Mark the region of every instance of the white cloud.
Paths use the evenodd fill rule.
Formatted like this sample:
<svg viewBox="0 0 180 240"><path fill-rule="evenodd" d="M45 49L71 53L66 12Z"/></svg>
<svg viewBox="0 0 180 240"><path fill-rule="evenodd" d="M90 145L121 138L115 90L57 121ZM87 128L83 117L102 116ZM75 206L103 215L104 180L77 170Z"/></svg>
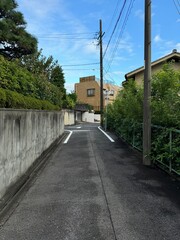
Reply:
<svg viewBox="0 0 180 240"><path fill-rule="evenodd" d="M135 12L135 16L139 18L140 20L144 20L144 11L140 9L139 9Z"/></svg>
<svg viewBox="0 0 180 240"><path fill-rule="evenodd" d="M158 33L154 38L154 42L157 43L162 42L163 41Z"/></svg>
<svg viewBox="0 0 180 240"><path fill-rule="evenodd" d="M72 93L70 92L74 91L74 83L69 84L71 83L65 83L65 86L67 93Z"/></svg>
<svg viewBox="0 0 180 240"><path fill-rule="evenodd" d="M177 43L175 48L176 48L179 53L180 51L180 43Z"/></svg>

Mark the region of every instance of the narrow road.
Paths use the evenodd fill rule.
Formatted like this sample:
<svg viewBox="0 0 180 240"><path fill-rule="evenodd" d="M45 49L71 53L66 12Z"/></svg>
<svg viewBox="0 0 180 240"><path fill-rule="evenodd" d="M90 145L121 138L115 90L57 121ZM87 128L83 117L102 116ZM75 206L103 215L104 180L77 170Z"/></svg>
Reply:
<svg viewBox="0 0 180 240"><path fill-rule="evenodd" d="M179 183L158 169L145 167L141 163L141 156L111 134L112 139L107 137L98 128L98 124L81 124L73 127L68 127L70 134L66 141L62 142L51 156L43 170L39 172L27 190L23 197L19 201L14 208L11 215L4 221L0 229L0 240L100 240L180 240L180 194Z"/></svg>

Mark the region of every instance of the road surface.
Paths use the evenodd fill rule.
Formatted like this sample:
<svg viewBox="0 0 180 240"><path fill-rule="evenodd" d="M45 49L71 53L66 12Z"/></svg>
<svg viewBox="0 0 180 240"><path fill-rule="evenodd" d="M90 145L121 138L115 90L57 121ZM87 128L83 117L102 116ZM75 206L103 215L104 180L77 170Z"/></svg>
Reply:
<svg viewBox="0 0 180 240"><path fill-rule="evenodd" d="M179 183L174 180L165 173L158 169L145 167L141 163L141 156L121 141L111 134L109 138L98 129L98 124L79 124L79 125L68 127L69 137L63 140L50 156L46 165L37 175L26 190L23 196L16 203L11 210L11 214L1 221L0 236L0 240L112 240L180 240L180 194Z"/></svg>

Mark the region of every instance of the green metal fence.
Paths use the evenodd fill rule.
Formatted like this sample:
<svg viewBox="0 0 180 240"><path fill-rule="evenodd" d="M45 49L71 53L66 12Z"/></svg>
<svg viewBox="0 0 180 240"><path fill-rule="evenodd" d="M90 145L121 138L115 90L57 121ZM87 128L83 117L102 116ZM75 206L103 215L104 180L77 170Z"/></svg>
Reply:
<svg viewBox="0 0 180 240"><path fill-rule="evenodd" d="M159 165L167 171L177 173L175 174L180 175L180 130L153 125L152 124L151 131L152 144L151 147L151 158L153 162L154 163ZM129 125L129 123L127 126L127 123L123 123L117 132L124 140L140 151L142 151L143 147L143 125L138 123Z"/></svg>

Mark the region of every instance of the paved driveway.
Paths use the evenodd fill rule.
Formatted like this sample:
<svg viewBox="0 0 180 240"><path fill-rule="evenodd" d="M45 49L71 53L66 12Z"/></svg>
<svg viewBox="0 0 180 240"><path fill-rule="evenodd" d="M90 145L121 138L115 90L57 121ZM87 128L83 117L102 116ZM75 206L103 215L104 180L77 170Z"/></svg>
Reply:
<svg viewBox="0 0 180 240"><path fill-rule="evenodd" d="M136 152L127 147L125 144L112 135L112 139L107 138L98 128L98 124L81 124L67 129L71 131L69 137L65 143L62 142L50 157L46 166L36 177L24 195L19 201L11 215L0 229L0 240L7 240L94 240L161 240L180 240L180 193L179 184L160 170L146 167L141 164L141 156Z"/></svg>

